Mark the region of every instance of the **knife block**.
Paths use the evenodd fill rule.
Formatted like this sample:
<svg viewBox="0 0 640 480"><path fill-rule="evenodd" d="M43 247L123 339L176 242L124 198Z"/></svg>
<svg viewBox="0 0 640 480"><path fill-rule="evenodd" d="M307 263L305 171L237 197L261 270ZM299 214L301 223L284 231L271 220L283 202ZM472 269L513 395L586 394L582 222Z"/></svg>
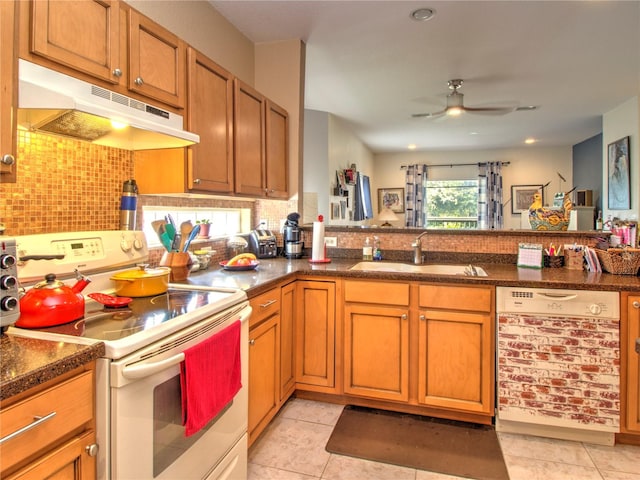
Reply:
<svg viewBox="0 0 640 480"><path fill-rule="evenodd" d="M191 257L188 252L165 252L160 261L160 265L168 267L171 269L170 274L170 282L176 282L185 280L189 275L192 263Z"/></svg>

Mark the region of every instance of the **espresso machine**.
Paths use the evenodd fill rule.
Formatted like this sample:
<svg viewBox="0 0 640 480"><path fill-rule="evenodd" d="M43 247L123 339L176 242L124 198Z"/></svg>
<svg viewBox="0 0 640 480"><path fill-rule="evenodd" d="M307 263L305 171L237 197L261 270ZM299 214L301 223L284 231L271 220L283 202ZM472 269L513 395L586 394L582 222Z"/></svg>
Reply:
<svg viewBox="0 0 640 480"><path fill-rule="evenodd" d="M298 213L292 213L288 215L283 228L284 254L287 258L301 258L303 253L304 243L302 240L302 230L298 224L300 216Z"/></svg>

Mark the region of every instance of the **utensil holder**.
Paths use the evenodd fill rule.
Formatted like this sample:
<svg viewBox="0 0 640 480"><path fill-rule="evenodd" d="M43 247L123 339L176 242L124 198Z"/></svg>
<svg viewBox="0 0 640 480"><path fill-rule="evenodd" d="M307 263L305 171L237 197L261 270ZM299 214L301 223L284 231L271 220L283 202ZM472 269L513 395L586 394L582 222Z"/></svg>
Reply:
<svg viewBox="0 0 640 480"><path fill-rule="evenodd" d="M165 252L160 261L160 265L169 267L171 269L170 276L170 282L176 282L184 280L188 277L191 269L192 261L188 252Z"/></svg>
<svg viewBox="0 0 640 480"><path fill-rule="evenodd" d="M565 268L573 270L583 270L583 252L581 251L566 250L565 253L564 258Z"/></svg>
<svg viewBox="0 0 640 480"><path fill-rule="evenodd" d="M565 264L565 260L564 256L553 256L545 255L544 258L544 267L555 268L560 268L564 266Z"/></svg>

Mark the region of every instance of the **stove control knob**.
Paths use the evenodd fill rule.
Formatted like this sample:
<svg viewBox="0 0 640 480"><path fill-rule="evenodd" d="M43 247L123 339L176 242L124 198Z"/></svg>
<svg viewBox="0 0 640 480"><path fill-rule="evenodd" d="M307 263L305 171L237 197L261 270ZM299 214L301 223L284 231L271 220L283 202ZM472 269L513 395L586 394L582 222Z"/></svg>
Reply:
<svg viewBox="0 0 640 480"><path fill-rule="evenodd" d="M601 305L597 304L591 304L590 306L589 304L589 309L590 313L594 315L599 315L601 312L602 314L602 309Z"/></svg>
<svg viewBox="0 0 640 480"><path fill-rule="evenodd" d="M16 258L12 255L5 254L0 256L0 268L6 269L10 268L14 266L16 262Z"/></svg>
<svg viewBox="0 0 640 480"><path fill-rule="evenodd" d="M19 303L17 299L14 297L9 296L2 298L0 301L0 310L5 311L12 311L16 309L18 307Z"/></svg>
<svg viewBox="0 0 640 480"><path fill-rule="evenodd" d="M138 250L142 249L143 245L142 241L138 238L135 238L133 245L134 249Z"/></svg>
<svg viewBox="0 0 640 480"><path fill-rule="evenodd" d="M0 277L0 288L4 290L8 290L16 287L17 283L17 280L15 276L11 275L5 275Z"/></svg>
<svg viewBox="0 0 640 480"><path fill-rule="evenodd" d="M120 245L121 249L125 252L127 252L131 250L132 246L132 242L123 237L121 240Z"/></svg>

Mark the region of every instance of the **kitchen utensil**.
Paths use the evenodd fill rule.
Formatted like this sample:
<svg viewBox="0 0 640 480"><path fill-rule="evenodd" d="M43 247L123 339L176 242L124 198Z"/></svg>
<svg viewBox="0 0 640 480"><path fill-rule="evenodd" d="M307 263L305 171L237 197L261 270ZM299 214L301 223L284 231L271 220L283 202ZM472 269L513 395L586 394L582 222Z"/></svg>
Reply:
<svg viewBox="0 0 640 480"><path fill-rule="evenodd" d="M96 292L86 295L89 297L105 306L114 308L123 307L131 303L133 299L129 297L124 297L109 295L101 293Z"/></svg>
<svg viewBox="0 0 640 480"><path fill-rule="evenodd" d="M227 265L227 261L222 261L218 264L225 270L232 271L242 271L253 270L261 263L257 260L252 260L250 264L244 265Z"/></svg>
<svg viewBox="0 0 640 480"><path fill-rule="evenodd" d="M146 265L140 265L138 269L128 270L113 275L110 279L115 281L115 292L117 296L142 297L156 295L167 292L171 269L168 267L146 268Z"/></svg>
<svg viewBox="0 0 640 480"><path fill-rule="evenodd" d="M184 251L184 247L186 240L193 229L193 225L190 221L186 221L181 223L180 228L180 233L181 237L179 246L178 251L182 252Z"/></svg>
<svg viewBox="0 0 640 480"><path fill-rule="evenodd" d="M187 251L190 244L193 240L193 239L197 237L199 233L201 228L199 224L192 229L184 243L184 248L183 246L182 252L186 252Z"/></svg>
<svg viewBox="0 0 640 480"><path fill-rule="evenodd" d="M85 305L84 296L80 293L91 281L77 272L78 281L71 287L56 279L56 275L52 273L46 275L44 281L37 283L20 299L20 317L15 325L24 328L39 328L59 325L83 318Z"/></svg>

